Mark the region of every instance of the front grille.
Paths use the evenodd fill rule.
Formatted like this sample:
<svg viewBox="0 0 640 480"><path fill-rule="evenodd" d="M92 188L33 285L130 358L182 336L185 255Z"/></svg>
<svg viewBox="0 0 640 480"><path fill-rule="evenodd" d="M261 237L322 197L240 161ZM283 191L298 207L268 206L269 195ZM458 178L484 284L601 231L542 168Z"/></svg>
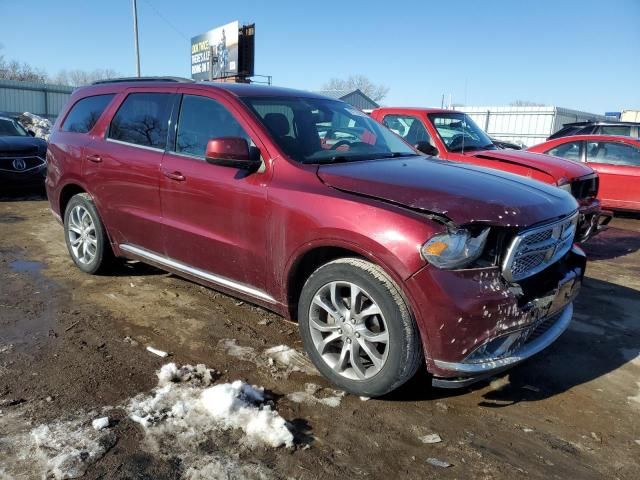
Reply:
<svg viewBox="0 0 640 480"><path fill-rule="evenodd" d="M599 177L595 174L576 180L571 183L571 192L573 196L577 199L584 199L597 196L599 184Z"/></svg>
<svg viewBox="0 0 640 480"><path fill-rule="evenodd" d="M541 271L557 261L568 252L572 245L575 236L578 215L574 214L559 221L524 231L517 235L513 240L504 259L502 271L506 280L514 282L524 279Z"/></svg>
<svg viewBox="0 0 640 480"><path fill-rule="evenodd" d="M27 172L45 165L46 161L42 158L37 156L13 157L0 158L0 171L6 171L16 173L20 173Z"/></svg>

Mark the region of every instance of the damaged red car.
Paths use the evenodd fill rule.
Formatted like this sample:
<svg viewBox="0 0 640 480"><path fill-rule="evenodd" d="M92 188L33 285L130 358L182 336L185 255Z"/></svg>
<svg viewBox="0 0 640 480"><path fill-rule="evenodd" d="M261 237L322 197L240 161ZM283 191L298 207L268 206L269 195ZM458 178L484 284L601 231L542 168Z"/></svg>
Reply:
<svg viewBox="0 0 640 480"><path fill-rule="evenodd" d="M264 86L200 83L156 78L105 82L76 90L54 126L48 151L47 191L51 209L64 226L64 237L71 257L80 270L90 274L106 270L118 258L139 260L254 303L297 321L305 348L319 371L341 388L358 395L379 396L398 388L423 366L431 373L434 386L460 387L513 366L546 348L567 328L585 269L585 255L574 245L579 205L568 191L527 178L477 166L424 157L382 125L343 102L310 93Z"/></svg>
<svg viewBox="0 0 640 480"><path fill-rule="evenodd" d="M548 155L519 150L499 149L487 135L468 115L460 111L425 108L400 108L384 107L372 111L371 116L385 125L424 153L442 158L496 169L532 178L558 187L571 193L579 203L579 215L577 240L581 242L598 233L612 219L612 213L603 210L597 197L599 185L598 175L591 167Z"/></svg>

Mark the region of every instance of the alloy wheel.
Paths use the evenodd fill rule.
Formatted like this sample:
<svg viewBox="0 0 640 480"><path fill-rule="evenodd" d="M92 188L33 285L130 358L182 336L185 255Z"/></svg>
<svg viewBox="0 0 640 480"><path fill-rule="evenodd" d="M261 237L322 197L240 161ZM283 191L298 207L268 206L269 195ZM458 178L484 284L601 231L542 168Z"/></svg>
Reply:
<svg viewBox="0 0 640 480"><path fill-rule="evenodd" d="M381 371L387 359L389 348L389 334L385 319L380 308L370 295L356 284L344 281L333 281L322 286L315 294L309 310L309 327L314 346L321 357L336 373L353 380L364 380L372 377Z"/></svg>
<svg viewBox="0 0 640 480"><path fill-rule="evenodd" d="M67 228L70 245L73 254L78 261L83 264L88 264L92 262L96 256L98 246L95 223L89 211L84 206L76 205L69 214Z"/></svg>

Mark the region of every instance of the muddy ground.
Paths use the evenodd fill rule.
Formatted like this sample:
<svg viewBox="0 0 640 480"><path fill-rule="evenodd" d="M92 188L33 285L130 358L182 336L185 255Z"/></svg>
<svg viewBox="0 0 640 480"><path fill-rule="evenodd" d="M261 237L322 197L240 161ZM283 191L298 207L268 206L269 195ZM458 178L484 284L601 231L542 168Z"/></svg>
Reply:
<svg viewBox="0 0 640 480"><path fill-rule="evenodd" d="M611 228L585 248L592 259L571 327L551 348L500 378L460 391L432 390L424 373L388 398L364 401L350 394L339 398L339 407L313 401L297 403L286 396L312 382L323 388L314 396L333 395L330 385L320 377L265 362L259 352L281 344L302 350L296 326L262 309L139 263L124 263L107 276L87 276L75 268L66 251L62 231L42 198L0 200L0 478L43 478L40 456L52 453L39 451L30 434L37 426L72 420L86 427L95 416L108 415L112 419L103 457L87 460L85 478L177 479L186 473L185 448L154 448L145 441L144 429L129 419L121 407L134 396L151 391L157 384L155 373L167 360L182 364L203 363L218 371L217 383L242 379L266 388L276 409L296 433L294 448L247 447L233 430L190 446L192 457L213 453L254 468L252 476L307 479L328 478L640 478L640 219L629 217L614 220ZM148 344L172 354L165 360L144 350ZM443 441L426 445L419 438L436 432ZM231 469L219 477L244 477L250 474ZM448 463L447 468L430 464L428 458ZM229 350L230 341L249 350Z"/></svg>

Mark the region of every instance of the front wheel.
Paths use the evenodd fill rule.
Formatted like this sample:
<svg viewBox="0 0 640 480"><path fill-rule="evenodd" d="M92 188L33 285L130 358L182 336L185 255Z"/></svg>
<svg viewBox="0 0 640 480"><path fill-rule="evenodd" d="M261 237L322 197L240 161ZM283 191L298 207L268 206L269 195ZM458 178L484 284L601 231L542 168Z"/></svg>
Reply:
<svg viewBox="0 0 640 480"><path fill-rule="evenodd" d="M304 285L298 307L299 327L306 351L320 372L341 388L356 395L375 397L388 393L402 385L414 375L423 359L419 335L411 314L395 283L380 267L362 259L354 258L344 258L327 263L312 274Z"/></svg>

